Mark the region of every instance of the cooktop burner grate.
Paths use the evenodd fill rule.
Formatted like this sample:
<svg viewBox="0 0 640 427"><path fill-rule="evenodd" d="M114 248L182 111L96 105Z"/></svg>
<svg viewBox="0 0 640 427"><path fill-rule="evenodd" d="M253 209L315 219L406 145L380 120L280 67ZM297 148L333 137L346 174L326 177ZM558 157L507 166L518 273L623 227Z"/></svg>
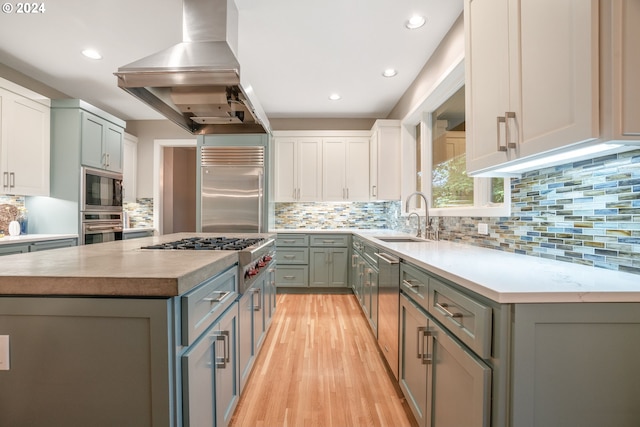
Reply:
<svg viewBox="0 0 640 427"><path fill-rule="evenodd" d="M179 250L229 250L236 251L243 250L263 241L265 238L240 238L218 237L193 237L181 239L181 240L146 246L141 249Z"/></svg>

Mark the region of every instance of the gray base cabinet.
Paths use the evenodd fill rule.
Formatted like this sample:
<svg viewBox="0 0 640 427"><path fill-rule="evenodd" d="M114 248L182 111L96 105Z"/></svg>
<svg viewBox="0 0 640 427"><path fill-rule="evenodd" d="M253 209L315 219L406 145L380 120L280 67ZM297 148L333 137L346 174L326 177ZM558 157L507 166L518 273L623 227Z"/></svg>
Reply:
<svg viewBox="0 0 640 427"><path fill-rule="evenodd" d="M10 335L11 368L7 371L0 371L0 426L41 426L58 427L81 426L107 427L116 426L160 427L176 425L173 418L176 398L172 385L174 378L174 360L171 352L175 346L171 313L171 299L52 298L2 297L0 301L0 335Z"/></svg>
<svg viewBox="0 0 640 427"><path fill-rule="evenodd" d="M637 427L640 423L640 364L637 359L640 352L640 309L638 304L628 303L579 303L575 304L515 304L513 339L513 419L511 425L521 427L573 426L588 427L614 426L619 427Z"/></svg>
<svg viewBox="0 0 640 427"><path fill-rule="evenodd" d="M309 248L310 254L309 285L312 287L347 287L347 272L348 248L344 248Z"/></svg>
<svg viewBox="0 0 640 427"><path fill-rule="evenodd" d="M449 426L482 427L489 426L491 395L491 369L471 352L463 346L435 321L404 295L401 295L401 327L402 333L400 349L400 386L420 427L444 427Z"/></svg>
<svg viewBox="0 0 640 427"><path fill-rule="evenodd" d="M240 391L238 364L238 304L234 303L203 335L200 340L182 355L182 369L185 389L183 407L183 414L184 427L210 426L227 426L239 399Z"/></svg>
<svg viewBox="0 0 640 427"><path fill-rule="evenodd" d="M0 245L0 255L6 255L39 251L55 249L67 247L77 246L77 238L69 238L67 239L61 239L40 241L25 243L4 244Z"/></svg>
<svg viewBox="0 0 640 427"><path fill-rule="evenodd" d="M281 287L286 287L307 288L309 285L309 251L308 247L309 239L307 235L294 233L288 234L279 233L276 240L277 253L276 286Z"/></svg>

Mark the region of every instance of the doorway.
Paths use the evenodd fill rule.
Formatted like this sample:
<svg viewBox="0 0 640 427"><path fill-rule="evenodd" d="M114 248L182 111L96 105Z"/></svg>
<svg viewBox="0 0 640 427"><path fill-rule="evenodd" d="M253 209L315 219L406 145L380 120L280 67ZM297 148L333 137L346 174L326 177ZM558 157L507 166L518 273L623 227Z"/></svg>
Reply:
<svg viewBox="0 0 640 427"><path fill-rule="evenodd" d="M194 232L196 228L196 191L197 153L196 140L163 140L154 140L153 158L153 192L154 196L153 209L154 227L160 235L179 232Z"/></svg>
<svg viewBox="0 0 640 427"><path fill-rule="evenodd" d="M195 232L196 228L196 147L163 147L163 159L162 204L163 234L182 232Z"/></svg>

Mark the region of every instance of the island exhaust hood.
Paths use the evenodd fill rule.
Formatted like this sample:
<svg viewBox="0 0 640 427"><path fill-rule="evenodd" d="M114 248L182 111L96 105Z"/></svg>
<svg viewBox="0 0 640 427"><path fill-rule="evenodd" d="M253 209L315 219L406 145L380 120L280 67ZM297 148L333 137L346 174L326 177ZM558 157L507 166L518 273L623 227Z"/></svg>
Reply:
<svg viewBox="0 0 640 427"><path fill-rule="evenodd" d="M118 86L150 106L167 118L193 134L270 133L269 123L250 85L244 84L240 77L240 65L237 59L238 13L234 0L183 0L183 42L119 68L117 74Z"/></svg>

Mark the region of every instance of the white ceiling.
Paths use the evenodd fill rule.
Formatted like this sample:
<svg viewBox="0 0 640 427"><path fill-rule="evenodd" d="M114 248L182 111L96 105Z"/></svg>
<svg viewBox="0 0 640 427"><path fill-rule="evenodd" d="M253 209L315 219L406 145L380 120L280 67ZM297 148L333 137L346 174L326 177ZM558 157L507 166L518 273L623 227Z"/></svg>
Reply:
<svg viewBox="0 0 640 427"><path fill-rule="evenodd" d="M239 10L239 57L243 81L250 82L268 118L385 118L415 78L462 10L462 0L236 0ZM0 13L0 62L75 98L80 98L126 120L160 119L160 115L117 87L114 73L119 67L180 42L182 38L181 22L182 0L112 0L106 1L56 0L43 2L46 10L40 14ZM425 14L428 24L417 30L407 30L403 25L413 13ZM97 62L84 57L79 53L88 46L99 50L105 58ZM380 74L389 67L398 69L397 77L387 79ZM335 91L341 94L342 100L332 102L327 97Z"/></svg>

